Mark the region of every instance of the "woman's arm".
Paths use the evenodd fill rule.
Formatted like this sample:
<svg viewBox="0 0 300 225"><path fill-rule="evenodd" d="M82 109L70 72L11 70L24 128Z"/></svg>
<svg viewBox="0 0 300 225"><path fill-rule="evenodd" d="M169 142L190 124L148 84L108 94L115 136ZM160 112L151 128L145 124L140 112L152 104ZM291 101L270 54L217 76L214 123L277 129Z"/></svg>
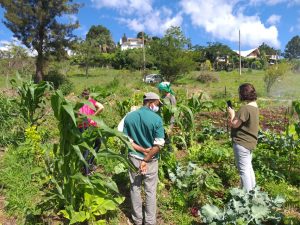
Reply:
<svg viewBox="0 0 300 225"><path fill-rule="evenodd" d="M96 116L103 111L104 107L101 103L97 102L95 104L96 110L94 114L94 116Z"/></svg>
<svg viewBox="0 0 300 225"><path fill-rule="evenodd" d="M235 117L235 111L230 107L227 108L227 109L230 116L230 126L233 128L238 128L242 123L242 122L239 118Z"/></svg>

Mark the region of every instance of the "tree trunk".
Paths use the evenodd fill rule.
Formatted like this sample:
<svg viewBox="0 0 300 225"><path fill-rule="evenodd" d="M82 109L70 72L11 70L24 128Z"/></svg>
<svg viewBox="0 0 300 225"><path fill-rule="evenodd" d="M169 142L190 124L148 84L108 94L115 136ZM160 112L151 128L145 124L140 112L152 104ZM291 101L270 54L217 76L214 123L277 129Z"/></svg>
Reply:
<svg viewBox="0 0 300 225"><path fill-rule="evenodd" d="M43 63L44 65L43 55L40 53L39 52L36 60L36 72L34 78L34 82L37 83L41 82L42 81L44 76L43 71Z"/></svg>

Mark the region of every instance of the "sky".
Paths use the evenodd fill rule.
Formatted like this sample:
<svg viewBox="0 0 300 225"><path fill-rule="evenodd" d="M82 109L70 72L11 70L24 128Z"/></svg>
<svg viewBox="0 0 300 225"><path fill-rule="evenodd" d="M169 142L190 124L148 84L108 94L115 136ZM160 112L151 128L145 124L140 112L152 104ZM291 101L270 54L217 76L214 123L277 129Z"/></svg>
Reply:
<svg viewBox="0 0 300 225"><path fill-rule="evenodd" d="M234 0L73 0L75 2L84 4L76 15L65 16L62 20L69 21L79 21L80 27L73 32L83 39L92 25L102 25L109 29L115 42L118 42L125 32L127 37L136 37L137 33L142 31L151 36L157 36L162 37L167 29L172 26L180 26L186 37L191 39L192 44L206 46L208 42L218 42L227 45L234 50L238 50L239 29L241 33L241 50L247 50L258 47L264 42L274 48L284 50L287 43L295 36L300 34L300 0L244 0L240 1ZM0 45L13 40L13 35L5 26L2 22L4 18L4 10L0 8Z"/></svg>

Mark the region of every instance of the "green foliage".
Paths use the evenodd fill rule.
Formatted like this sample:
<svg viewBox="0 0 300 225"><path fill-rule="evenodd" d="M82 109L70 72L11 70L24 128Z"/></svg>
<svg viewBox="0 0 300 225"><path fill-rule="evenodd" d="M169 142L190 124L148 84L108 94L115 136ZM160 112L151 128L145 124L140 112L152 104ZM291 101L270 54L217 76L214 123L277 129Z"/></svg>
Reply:
<svg viewBox="0 0 300 225"><path fill-rule="evenodd" d="M70 42L69 39L72 38L72 30L78 27L78 23L73 24L59 23L58 18L65 14L70 14L77 13L80 4L71 4L72 1L66 0L60 1L58 2L54 0L45 1L35 0L18 0L14 1L6 0L2 0L0 4L6 11L4 15L5 19L4 23L14 34L15 37L20 40L26 47L37 50L36 65L36 70L35 81L39 82L43 80L43 70L46 57L50 54L59 55L59 56L66 55L66 48L70 46Z"/></svg>
<svg viewBox="0 0 300 225"><path fill-rule="evenodd" d="M213 205L206 205L201 208L200 213L204 223L211 224L219 225L228 224L234 224L238 225L247 224L261 224L268 221L272 222L272 224L278 224L282 217L282 215L276 210L284 204L284 199L280 197L276 197L275 199L268 197L267 193L261 191L257 188L249 192L239 189L235 188L230 190L231 198L224 209L225 210L221 210L217 207Z"/></svg>
<svg viewBox="0 0 300 225"><path fill-rule="evenodd" d="M162 39L157 40L150 43L150 47L149 51L154 55L157 61L160 72L166 80L170 81L174 81L180 76L187 73L193 69L195 65L193 61L185 51L184 48L188 45L189 41L184 35L179 27L170 27L166 32L166 33Z"/></svg>
<svg viewBox="0 0 300 225"><path fill-rule="evenodd" d="M267 94L268 93L270 93L272 87L279 77L281 77L287 73L287 72L290 68L289 64L285 63L279 63L281 64L276 64L269 67L268 68L264 77L265 86Z"/></svg>
<svg viewBox="0 0 300 225"><path fill-rule="evenodd" d="M258 47L260 53L263 53L270 56L271 55L280 55L280 50L277 50L263 42L259 47L259 49Z"/></svg>
<svg viewBox="0 0 300 225"><path fill-rule="evenodd" d="M190 161L187 166L183 166L178 164L175 170L169 169L168 171L169 177L171 181L185 198L186 203L183 204L193 205L199 201L206 201L209 196L205 196L205 194L213 195L216 193L221 191L223 187L221 180L218 176L212 169L206 169L199 167L195 164ZM179 206L184 206L179 201Z"/></svg>
<svg viewBox="0 0 300 225"><path fill-rule="evenodd" d="M296 35L288 42L285 48L284 55L285 58L292 59L299 59L300 57L300 36L298 35Z"/></svg>
<svg viewBox="0 0 300 225"><path fill-rule="evenodd" d="M285 178L294 183L300 182L299 181L296 171L299 169L299 164L300 160L299 156L300 142L299 138L295 134L295 129L293 126L291 130L288 128L285 135L280 135L273 133L269 132L265 132L260 135L259 140L259 148L256 152L253 162L256 166L260 172L262 179L268 178L268 179L272 178L276 180Z"/></svg>
<svg viewBox="0 0 300 225"><path fill-rule="evenodd" d="M223 145L216 144L214 141L208 141L203 144L198 146L198 148L194 146L188 149L189 151L189 159L195 161L199 161L203 163L219 163L223 161L224 162L232 158L232 149L228 147L227 148Z"/></svg>
<svg viewBox="0 0 300 225"><path fill-rule="evenodd" d="M97 117L91 118L99 124L99 128L91 127L81 134L77 126L77 120L82 119L77 112L83 103L78 103L74 106L63 97L61 92L56 91L51 100L52 108L58 123L60 134L60 145L55 145L53 150L54 156L54 162L48 164L48 171L51 176L51 190L47 194L49 197L43 206L44 209L51 209L54 205L57 210L62 210L63 215L74 223L86 220L95 220L95 216L105 214L105 210L110 209L111 199L120 204L121 201L118 197L118 190L114 182L110 181L106 177L99 175L94 175L90 177L86 177L81 174L81 168L87 164L82 153L88 149L92 155L98 158L104 157L117 159L122 162L127 166L131 166L125 157L110 150L107 146L108 138L113 137L119 138L126 147L129 148L129 143L123 135L118 132L113 130L108 127ZM97 154L93 148L94 140L101 136L102 143L102 147ZM95 202L84 198L91 197L85 193L92 195L98 195ZM107 204L109 204L109 208L105 208L105 205L100 205L103 201ZM96 207L93 211L89 210L91 206Z"/></svg>
<svg viewBox="0 0 300 225"><path fill-rule="evenodd" d="M263 66L261 62L257 60L256 60L251 64L251 68L254 69L258 69L258 70L263 68Z"/></svg>
<svg viewBox="0 0 300 225"><path fill-rule="evenodd" d="M27 51L24 47L16 45L14 42L11 43L5 46L7 50L0 51L0 74L5 75L6 77L6 87L8 87L9 79L9 77L14 75L17 73L21 74L22 77L31 77L34 72L35 67L34 63L34 59L28 56L28 52Z"/></svg>
<svg viewBox="0 0 300 225"><path fill-rule="evenodd" d="M115 45L110 31L105 27L101 25L96 25L98 26L92 25L94 26L91 26L86 36L86 40L89 41L93 40L98 48L98 51L103 52L105 53L110 52L115 48Z"/></svg>
<svg viewBox="0 0 300 225"><path fill-rule="evenodd" d="M67 79L64 75L59 73L58 71L54 70L50 70L46 76L45 76L44 80L49 82L53 85L54 89L58 89L65 81Z"/></svg>
<svg viewBox="0 0 300 225"><path fill-rule="evenodd" d="M23 127L22 121L19 116L18 118L19 113L19 109L17 104L16 103L15 99L11 99L1 94L0 95L0 127L1 125L0 134L0 145L1 147L6 146L10 144L19 142L23 140L24 138L22 127Z"/></svg>
<svg viewBox="0 0 300 225"><path fill-rule="evenodd" d="M286 201L286 204L284 205L291 207L296 207L300 205L300 192L299 188L297 188L291 185L284 181L282 182L270 181L265 183L264 188L271 196L275 197L279 195L284 197Z"/></svg>
<svg viewBox="0 0 300 225"><path fill-rule="evenodd" d="M94 224L106 224L106 219L99 219L99 217L105 215L109 211L113 211L117 210L118 206L123 202L125 198L123 197L114 196L111 192L110 188L114 188L117 192L117 187L115 183L111 180L106 177L100 176L102 175L98 175L91 178L91 182L95 185L94 189L87 187L84 191L84 201L79 210L80 211L75 211L72 207L68 207L64 210L61 210L60 213L66 218L70 220L70 224L73 224L86 221L89 221Z"/></svg>
<svg viewBox="0 0 300 225"><path fill-rule="evenodd" d="M35 206L37 203L38 198L40 197L39 188L44 177L43 169L36 164L35 157L32 150L33 148L28 144L20 145L17 149L9 148L5 155L1 160L0 165L0 183L3 188L1 191L5 195L6 199L6 209L10 213L15 215L21 218L25 216L27 209L36 213Z"/></svg>
<svg viewBox="0 0 300 225"><path fill-rule="evenodd" d="M42 82L38 84L35 84L31 81L23 82L19 87L15 80L11 80L12 85L15 86L20 97L20 99L17 103L21 113L21 116L25 122L30 124L31 125L37 125L39 124L41 119L45 116L45 111L44 113L46 100L45 94L48 91L52 88L50 84L47 82Z"/></svg>
<svg viewBox="0 0 300 225"><path fill-rule="evenodd" d="M211 73L207 72L202 72L204 71L200 72L200 74L197 78L197 82L198 81L202 83L206 83L205 84L213 82L219 82L219 78Z"/></svg>
<svg viewBox="0 0 300 225"><path fill-rule="evenodd" d="M298 59L293 60L291 61L292 67L292 71L297 74L298 73L300 72L300 60Z"/></svg>
<svg viewBox="0 0 300 225"><path fill-rule="evenodd" d="M213 43L211 43L209 42L207 47L206 47L204 51L205 51L205 58L209 60L211 63L215 63L216 59L220 56L224 57L229 56L229 57L235 55L236 53L231 50L228 46L217 42Z"/></svg>

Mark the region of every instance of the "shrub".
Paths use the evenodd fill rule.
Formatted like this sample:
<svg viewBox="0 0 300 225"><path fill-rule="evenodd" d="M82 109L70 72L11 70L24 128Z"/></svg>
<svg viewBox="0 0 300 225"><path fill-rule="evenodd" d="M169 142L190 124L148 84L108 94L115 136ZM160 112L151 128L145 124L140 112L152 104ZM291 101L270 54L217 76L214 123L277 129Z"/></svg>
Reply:
<svg viewBox="0 0 300 225"><path fill-rule="evenodd" d="M1 94L0 95L0 127L1 125L0 134L0 146L5 146L18 141L23 141L24 137L22 130L22 122L21 118L17 115L20 113L19 108L15 101L13 99L9 99L5 96Z"/></svg>
<svg viewBox="0 0 300 225"><path fill-rule="evenodd" d="M68 79L66 79L60 87L59 89L62 91L63 95L67 95L71 93L72 92L74 88L74 84Z"/></svg>
<svg viewBox="0 0 300 225"><path fill-rule="evenodd" d="M295 73L299 73L300 71L300 60L298 59L296 59L292 61L292 71Z"/></svg>
<svg viewBox="0 0 300 225"><path fill-rule="evenodd" d="M278 79L280 77L286 74L289 69L290 69L290 65L286 63L281 63L279 64L273 65L269 67L266 71L266 73L264 77L264 80L267 93L269 94L271 90L271 88Z"/></svg>
<svg viewBox="0 0 300 225"><path fill-rule="evenodd" d="M66 95L70 93L74 88L74 86L72 82L64 75L55 70L50 70L46 76L45 76L44 80L52 83L54 89L60 89L64 95Z"/></svg>
<svg viewBox="0 0 300 225"><path fill-rule="evenodd" d="M205 84L206 83L212 83L219 82L219 77L216 76L209 72L201 72L199 76L197 77L197 81L198 81Z"/></svg>

